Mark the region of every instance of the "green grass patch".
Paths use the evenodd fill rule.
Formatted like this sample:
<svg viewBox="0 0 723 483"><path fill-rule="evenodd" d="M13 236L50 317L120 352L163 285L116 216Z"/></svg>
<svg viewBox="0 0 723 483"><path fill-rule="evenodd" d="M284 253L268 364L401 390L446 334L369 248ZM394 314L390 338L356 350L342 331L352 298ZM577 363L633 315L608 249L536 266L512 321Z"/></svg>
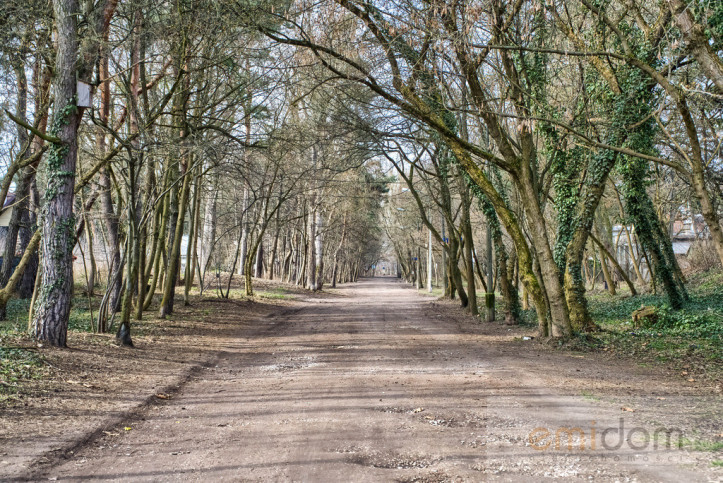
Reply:
<svg viewBox="0 0 723 483"><path fill-rule="evenodd" d="M723 272L715 271L693 277L688 284L690 299L680 310L673 310L664 295L646 294L633 297L627 294L612 296L605 292L587 294L591 316L603 331L593 334L579 334L565 345L569 348L582 351L605 350L635 357L642 364L657 362L688 369L696 373L704 372L708 378L720 378L723 374L723 289ZM642 306L655 306L655 320L636 326L632 320L632 313Z"/></svg>
<svg viewBox="0 0 723 483"><path fill-rule="evenodd" d="M588 295L590 312L594 320L604 328L623 330L642 335L664 334L672 336L680 336L692 339L708 339L720 343L723 339L723 272L713 272L706 275L701 275L693 279L689 285L690 299L680 310L672 310L665 296L653 294L641 295L633 297L612 297L607 292ZM657 320L654 324L640 327L633 327L631 316L633 312L642 306L654 306Z"/></svg>
<svg viewBox="0 0 723 483"><path fill-rule="evenodd" d="M17 334L26 332L30 301L29 299L11 299L6 306L7 320L0 322L0 335Z"/></svg>
<svg viewBox="0 0 723 483"><path fill-rule="evenodd" d="M7 333L25 333L27 329L30 299L12 299L8 302L7 309L7 320L0 323L0 334ZM69 317L69 330L76 331L92 331L91 318L91 312L88 297L84 295L78 295L72 298L71 307L71 311ZM99 295L92 298L93 307L92 314L94 318L97 317L100 300Z"/></svg>
<svg viewBox="0 0 723 483"><path fill-rule="evenodd" d="M711 462L711 466L716 467L723 467L723 460L714 460Z"/></svg>
<svg viewBox="0 0 723 483"><path fill-rule="evenodd" d="M434 287L433 285L432 292L429 292L426 286L426 285L417 291L421 294L434 297L442 297L444 294L444 288L442 287Z"/></svg>
<svg viewBox="0 0 723 483"><path fill-rule="evenodd" d="M19 387L19 383L25 380L41 378L47 371L47 367L42 358L34 350L17 347L6 347L0 346L0 400L6 399L16 393ZM0 339L0 344L4 343Z"/></svg>
<svg viewBox="0 0 723 483"><path fill-rule="evenodd" d="M583 398L593 401L598 401L601 399L588 391L582 391L581 394Z"/></svg>
<svg viewBox="0 0 723 483"><path fill-rule="evenodd" d="M283 288L277 288L267 291L260 291L255 293L257 297L265 299L286 300L294 299L294 296L290 294Z"/></svg>
<svg viewBox="0 0 723 483"><path fill-rule="evenodd" d="M679 443L680 447L688 449L693 451L710 452L717 452L723 450L723 441L715 441L697 440L693 440L685 438L681 438Z"/></svg>

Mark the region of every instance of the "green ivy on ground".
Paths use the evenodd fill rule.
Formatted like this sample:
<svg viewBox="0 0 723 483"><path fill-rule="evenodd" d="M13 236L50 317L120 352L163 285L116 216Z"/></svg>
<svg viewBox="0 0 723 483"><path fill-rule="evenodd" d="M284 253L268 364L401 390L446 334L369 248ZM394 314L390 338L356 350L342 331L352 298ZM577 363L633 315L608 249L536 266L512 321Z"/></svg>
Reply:
<svg viewBox="0 0 723 483"><path fill-rule="evenodd" d="M636 357L641 363L656 362L665 363L676 369L684 370L691 376L703 374L710 379L720 379L723 375L723 272L715 271L693 277L690 282L690 300L684 303L680 310L672 310L667 297L663 295L644 295L633 297L624 294L612 297L606 292L590 293L588 299L592 318L603 328L602 332L593 335L585 334L575 338L566 346L576 350L603 350ZM652 324L646 324L636 327L632 321L632 313L642 306L656 306L657 321Z"/></svg>

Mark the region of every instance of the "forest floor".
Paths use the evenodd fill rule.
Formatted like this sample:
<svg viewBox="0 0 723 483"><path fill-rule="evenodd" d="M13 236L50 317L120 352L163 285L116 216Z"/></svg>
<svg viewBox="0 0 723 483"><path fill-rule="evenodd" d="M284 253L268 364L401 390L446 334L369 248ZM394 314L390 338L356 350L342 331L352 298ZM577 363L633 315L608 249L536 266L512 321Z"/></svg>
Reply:
<svg viewBox="0 0 723 483"><path fill-rule="evenodd" d="M134 324L134 350L114 346L112 336L72 332L68 351L35 347L20 337L0 336L0 345L35 355L27 360L28 377L0 369L7 390L0 402L0 480L74 480L99 479L139 480L328 481L398 481L402 482L591 480L602 481L723 481L723 403L716 379L689 378L662 365L640 366L634 359L606 351L578 351L537 342L532 327L482 323L461 311L455 303L422 296L408 285L391 278L376 278L314 294L282 284L261 285L262 296L251 300L195 299L190 307L177 306L176 313L166 322L150 318Z"/></svg>

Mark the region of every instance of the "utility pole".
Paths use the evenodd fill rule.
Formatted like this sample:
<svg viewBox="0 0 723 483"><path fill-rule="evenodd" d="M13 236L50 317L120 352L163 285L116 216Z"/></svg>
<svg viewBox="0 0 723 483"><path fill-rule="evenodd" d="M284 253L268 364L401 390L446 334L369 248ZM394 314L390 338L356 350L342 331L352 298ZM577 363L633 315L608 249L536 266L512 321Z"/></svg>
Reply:
<svg viewBox="0 0 723 483"><path fill-rule="evenodd" d="M427 272L427 289L430 294L432 291L432 264L433 260L432 253L432 234L431 229L428 229L428 249Z"/></svg>

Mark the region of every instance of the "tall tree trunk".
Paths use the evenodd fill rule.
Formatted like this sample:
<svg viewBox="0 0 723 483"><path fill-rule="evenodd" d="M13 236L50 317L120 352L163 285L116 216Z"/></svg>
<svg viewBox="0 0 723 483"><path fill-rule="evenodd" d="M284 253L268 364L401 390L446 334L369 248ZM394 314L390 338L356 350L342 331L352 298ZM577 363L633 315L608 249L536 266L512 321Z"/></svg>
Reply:
<svg viewBox="0 0 723 483"><path fill-rule="evenodd" d="M473 238L470 216L470 205L471 201L468 190L463 180L460 184L460 189L465 192L462 196L462 217L460 226L460 230L463 236L463 250L467 283L468 309L472 315L479 315L477 302L475 282L474 263L472 253L474 249Z"/></svg>
<svg viewBox="0 0 723 483"><path fill-rule="evenodd" d="M24 213L27 209L30 184L35 170L30 166L21 170L15 192L15 200L11 208L11 214L5 238L5 244L2 262L0 269L0 287L4 287L12 274L17 242L21 221ZM16 115L21 121L26 122L28 87L23 59L17 59L13 64L18 88L16 106ZM28 134L23 126L17 125L17 134L22 153L28 152L30 147ZM3 309L0 313L0 320L7 319Z"/></svg>
<svg viewBox="0 0 723 483"><path fill-rule="evenodd" d="M171 191L169 220L167 265L163 288L163 295L159 312L159 318L164 318L174 312L175 289L179 273L180 249L184 228L184 223L189 196L191 176L189 171L191 159L190 154L184 146L188 133L186 122L186 113L189 96L190 86L189 76L185 76L184 85L174 96L172 111L173 126L178 144L181 148L181 152L171 154L170 167L172 177L179 173L183 180L180 191L174 187ZM184 38L177 54L175 69L176 74L188 66L185 49L187 40Z"/></svg>
<svg viewBox="0 0 723 483"><path fill-rule="evenodd" d="M264 247L263 242L260 240L255 256L254 267L253 273L256 278L263 278L263 269Z"/></svg>
<svg viewBox="0 0 723 483"><path fill-rule="evenodd" d="M346 238L347 218L347 214L348 213L344 212L342 224L342 228L340 240L339 244L336 249L334 253L333 260L333 266L331 280L331 287L335 288L337 283L338 269L339 257L341 250L344 245Z"/></svg>
<svg viewBox="0 0 723 483"><path fill-rule="evenodd" d="M175 288L179 270L180 249L183 232L185 215L187 210L190 187L190 180L192 177L187 171L190 166L183 166L182 172L184 176L181 191L180 199L178 203L177 214L173 239L173 243L170 249L168 264L164 286L164 293L159 312L159 318L164 318L173 312L173 305L175 294ZM187 164L190 159L186 159Z"/></svg>
<svg viewBox="0 0 723 483"><path fill-rule="evenodd" d="M159 204L154 229L154 234L152 256L152 262L148 268L152 270L152 276L145 299L143 303L143 310L147 310L152 302L161 274L161 264L164 254L168 216L171 194L167 193L164 198ZM169 166L164 174L163 191L167 190L171 181L171 171ZM148 272L146 279L151 275Z"/></svg>
<svg viewBox="0 0 723 483"><path fill-rule="evenodd" d="M308 238L306 263L307 285L309 289L313 291L316 290L316 282L315 278L317 271L316 266L317 264L315 246L316 236L316 219L317 221L315 210L317 209L316 202L316 195L313 193L309 206L310 210L307 215L308 221Z"/></svg>
<svg viewBox="0 0 723 483"><path fill-rule="evenodd" d="M32 237L37 228L37 206L39 206L39 195L37 191L36 181L33 177L30 188L30 206L24 213L19 234L19 251L24 254ZM31 298L35 287L39 263L39 259L37 250L32 252L31 257L26 267L21 280L18 286L18 297L25 299Z"/></svg>
<svg viewBox="0 0 723 483"><path fill-rule="evenodd" d="M200 191L201 179L200 175L196 175L194 181L193 199L191 204L189 230L186 254L186 261L184 277L185 281L184 292L184 305L190 305L190 292L193 282L194 272L192 267L195 250L197 235L197 221L199 217L198 213L200 210Z"/></svg>
<svg viewBox="0 0 723 483"><path fill-rule="evenodd" d="M240 264L240 273L245 274L248 249L250 232L249 213L248 215L249 207L249 190L244 181L244 188L242 206L241 221L243 229L240 247L240 255L241 259Z"/></svg>
<svg viewBox="0 0 723 483"><path fill-rule="evenodd" d="M322 290L324 281L323 276L324 265L323 256L323 218L320 206L317 206L315 216L316 214L316 230L314 243L315 257L316 262L314 279L315 281L315 285L314 290Z"/></svg>
<svg viewBox="0 0 723 483"><path fill-rule="evenodd" d="M128 164L128 170L129 180L127 210L128 226L126 244L125 263L127 270L125 281L125 288L122 299L120 324L116 336L117 342L125 346L133 346L130 323L133 298L138 277L138 271L140 256L140 241L138 235L138 223L139 219L137 207L136 161L135 157L136 151L130 157ZM142 307L142 300L139 293L138 305Z"/></svg>
<svg viewBox="0 0 723 483"><path fill-rule="evenodd" d="M33 76L35 83L38 87L35 98L35 115L41 117L36 122L38 132L45 134L48 122L48 107L50 103L49 97L52 74L49 67L44 65L42 58L38 56L34 65ZM37 187L36 177L32 176L28 191L29 197L29 203L22 216L19 234L19 252L24 253L33 235L37 228L38 212L40 205L40 198ZM33 251L18 287L18 295L22 298L27 299L32 297L34 290L39 263L38 251ZM33 142L33 154L41 152L43 148L43 142L37 135ZM33 169L37 168L37 164L32 165Z"/></svg>
<svg viewBox="0 0 723 483"><path fill-rule="evenodd" d="M94 294L95 283L97 271L97 265L95 255L93 222L89 217L87 211L83 215L85 219L85 232L87 243L87 248L90 265L90 271L87 282L87 294L92 297Z"/></svg>
<svg viewBox="0 0 723 483"><path fill-rule="evenodd" d="M282 211L277 209L275 219L275 229L273 238L272 247L268 269L268 276L269 280L273 280L275 275L275 268L276 262L278 255L278 242L279 240L281 227L280 222L280 211ZM280 194L283 190L283 188L280 188Z"/></svg>
<svg viewBox="0 0 723 483"><path fill-rule="evenodd" d="M289 270L289 266L291 259L293 250L293 246L290 242L290 236L286 232L282 239L282 246L281 253L284 255L280 263L280 279L284 282L288 282Z"/></svg>
<svg viewBox="0 0 723 483"><path fill-rule="evenodd" d="M540 267L540 272L544 285L550 309L552 333L552 337L566 337L570 335L572 330L564 291L560 279L560 274L553 257L545 227L544 216L537 198L538 194L532 182L532 174L528 165L523 162L523 169L528 172L520 174L518 181L518 190L527 213L530 226L530 234Z"/></svg>
<svg viewBox="0 0 723 483"><path fill-rule="evenodd" d="M200 250L200 272L199 279L204 278L212 255L212 248L216 236L217 214L217 195L218 197L217 184L218 180L215 176L211 181L209 197L206 202L202 234L202 238Z"/></svg>
<svg viewBox="0 0 723 483"><path fill-rule="evenodd" d="M78 144L77 135L83 111L76 106L76 94L78 47L77 27L79 7L78 0L53 0L57 32L57 48L54 93L55 113L50 134L59 138L50 149L47 167L47 178L46 201L42 226L43 271L44 275L35 313L35 335L40 340L59 347L65 347L67 343L67 332L73 280L72 251L75 244L75 221L73 211L75 176Z"/></svg>

